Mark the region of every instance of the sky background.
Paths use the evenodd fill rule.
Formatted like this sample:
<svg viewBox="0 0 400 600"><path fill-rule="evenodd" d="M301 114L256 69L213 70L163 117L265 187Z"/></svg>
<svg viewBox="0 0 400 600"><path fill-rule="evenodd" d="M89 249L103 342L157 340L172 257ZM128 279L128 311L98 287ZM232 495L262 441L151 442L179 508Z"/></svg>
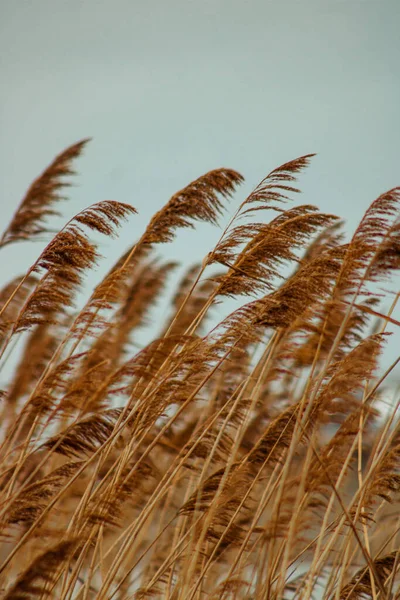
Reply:
<svg viewBox="0 0 400 600"><path fill-rule="evenodd" d="M30 183L60 150L81 138L94 137L77 166L79 174L69 202L62 207L66 219L84 206L107 198L132 203L140 213L124 228L119 242L103 241L102 250L109 264L140 235L151 216L175 191L210 169L225 166L239 170L247 180L237 196L239 202L273 167L311 151L318 154L299 182L304 193L297 201L316 204L323 210L345 217L352 232L367 207L379 194L400 183L399 158L400 108L400 1L391 0L0 0L0 203L4 228ZM174 245L160 249L161 255L188 263L202 258L217 239L218 231L205 226L195 232L180 232ZM28 267L41 249L40 242L6 249L2 252L1 279L5 282ZM396 343L392 340L388 358L395 358Z"/></svg>

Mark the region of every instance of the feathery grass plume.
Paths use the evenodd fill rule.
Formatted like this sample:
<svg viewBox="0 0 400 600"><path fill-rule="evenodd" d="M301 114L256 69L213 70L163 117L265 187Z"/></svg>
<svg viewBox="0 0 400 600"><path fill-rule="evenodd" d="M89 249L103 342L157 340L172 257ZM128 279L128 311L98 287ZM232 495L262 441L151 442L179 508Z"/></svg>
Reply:
<svg viewBox="0 0 400 600"><path fill-rule="evenodd" d="M113 408L87 417L69 426L55 435L45 442L44 447L51 449L53 447L55 452L70 458L92 453L100 446L107 441L114 429L116 422L122 411L120 408Z"/></svg>
<svg viewBox="0 0 400 600"><path fill-rule="evenodd" d="M202 266L197 264L190 267L184 275L178 286L177 290L172 300L173 315L165 327L164 334L174 335L183 334L187 332L192 324L196 321L196 317L202 313L216 289L218 283L213 279L218 279L217 275L211 279L197 280ZM204 327L204 317L200 320L197 320L196 326L192 333L200 332L202 323ZM210 311L209 308L203 317L209 316Z"/></svg>
<svg viewBox="0 0 400 600"><path fill-rule="evenodd" d="M296 175L309 164L309 159L314 155L308 155L294 160L284 164L271 172L264 178L241 204L214 250L207 257L207 263L211 264L220 260L231 261L234 259L234 253L237 246L247 241L252 232L252 224L249 230L240 226L231 227L238 218L254 212L267 209L279 212L283 210L279 205L290 199L286 194L286 192L298 193L300 190L288 184L296 180Z"/></svg>
<svg viewBox="0 0 400 600"><path fill-rule="evenodd" d="M191 290L195 284L199 273L201 268L201 264L195 264L189 266L184 273L177 287L176 291L172 300L172 305L176 312L177 312L182 305L185 298Z"/></svg>
<svg viewBox="0 0 400 600"><path fill-rule="evenodd" d="M345 476L347 482L352 474L354 478L354 471L358 457L354 450L354 443L362 426L364 434L368 431L373 431L377 414L374 410L364 405L351 412L347 416L329 441L318 450L318 458L314 456L307 473L305 484L305 495L304 500L310 510L314 528L320 526L320 510L326 508L332 493L332 485L337 485L339 477ZM341 483L339 488L344 489L346 484Z"/></svg>
<svg viewBox="0 0 400 600"><path fill-rule="evenodd" d="M28 329L34 325L45 323L57 323L57 314L70 307L75 290L81 282L81 276L82 272L92 266L98 257L94 247L81 232L74 228L67 228L59 233L46 248L32 270L42 273L42 277L33 291L28 298L18 316L13 328L14 333Z"/></svg>
<svg viewBox="0 0 400 600"><path fill-rule="evenodd" d="M83 272L93 265L98 256L94 246L87 238L82 226L99 231L108 235L115 235L115 230L128 215L137 212L131 206L113 201L104 201L96 204L82 211L65 226L46 247L38 259L30 269L26 277L35 272L41 273L42 277L26 300L15 321L6 341L10 340L12 335L30 328L35 325L56 324L58 319L63 318L63 314L70 310L73 302L73 297L81 281ZM36 394L36 403L32 403L29 411L20 415L17 419L18 426L14 428L14 432L22 428L22 433L26 434L44 408L50 408L51 395L41 385L41 394ZM31 399L35 396L34 391L27 402L28 407ZM39 395L41 403L37 402Z"/></svg>
<svg viewBox="0 0 400 600"><path fill-rule="evenodd" d="M372 377L378 366L377 359L382 350L384 339L384 334L376 334L368 337L339 361L331 363L327 370L325 380L318 393L312 409L314 415L326 410L331 415L337 412L348 412L352 407L357 410L359 403L359 395L365 385Z"/></svg>
<svg viewBox="0 0 400 600"><path fill-rule="evenodd" d="M225 202L243 178L233 170L221 169L205 174L172 197L77 309L74 304L82 279L100 258L91 232L114 237L120 224L135 211L129 206L109 201L96 204L79 213L55 236L23 278L16 279L1 293L2 374L4 378L0 432L0 588L5 597L68 600L126 600L134 598L161 598L165 600L281 600L357 598L396 598L399 593L399 432L398 397L390 406L382 389L395 364L380 376L379 366L387 322L398 332L394 301L387 316L376 305L387 293L376 286L392 277L399 267L399 190L391 190L374 201L348 244L337 219L308 204L285 204L298 191L293 182L309 161L310 154L275 168L240 204L215 247L177 282L169 275L176 265L153 254L156 244L172 241L178 227L193 227L197 220L216 223ZM54 204L49 203L31 219L28 205L18 229L4 236L4 243L44 233ZM64 163L46 184L49 199L57 197L71 165ZM157 334L148 326L137 344L139 328L150 323L157 309ZM249 299L231 309L228 297ZM368 327L373 316L382 318L371 333ZM172 300L164 307L164 290Z"/></svg>
<svg viewBox="0 0 400 600"><path fill-rule="evenodd" d="M61 540L45 551L34 560L5 594L4 600L26 600L26 598L40 598L53 597L52 589L57 580L57 572L72 556L75 550L77 544L76 540Z"/></svg>
<svg viewBox="0 0 400 600"><path fill-rule="evenodd" d="M75 377L69 379L65 392L59 400L56 409L58 415L66 417L77 412L80 416L94 412L103 410L106 398L106 389L105 384L112 375L116 368L115 363L117 356L115 345L115 333L113 324L109 325L93 343L92 347L88 350L77 354L81 358L76 366Z"/></svg>
<svg viewBox="0 0 400 600"><path fill-rule="evenodd" d="M121 306L129 291L129 287L136 275L137 270L140 266L143 259L147 257L148 250L138 249L138 243L135 243L119 258L106 275L95 287L87 302L76 317L71 333L71 337L76 339L76 347L83 341L88 341L92 337L96 337L107 322L105 315Z"/></svg>
<svg viewBox="0 0 400 600"><path fill-rule="evenodd" d="M258 291L271 291L276 278L281 277L279 270L284 264L298 259L293 249L302 248L306 241L317 232L318 228L326 227L335 217L319 213L312 206L299 206L283 212L268 224L254 224L250 226L244 226L244 231L236 231L235 235L252 236L243 250L232 264L224 260L223 264L230 267L231 271L221 279L218 293L222 295L254 294ZM218 262L222 262L222 258L217 258Z"/></svg>
<svg viewBox="0 0 400 600"><path fill-rule="evenodd" d="M155 214L141 237L107 275L101 283L97 286L76 324L74 335L79 340L90 330L96 332L98 327L97 321L99 312L103 309L111 308L114 303L121 300L121 291L126 284L126 279L131 273L136 263L148 254L153 244L171 242L174 238L176 229L180 227L194 227L193 221L203 221L216 224L218 216L222 213L223 205L219 197L229 198L237 185L243 181L242 175L230 169L217 169L198 178L173 196L162 209Z"/></svg>
<svg viewBox="0 0 400 600"><path fill-rule="evenodd" d="M216 421L214 416L210 417L203 422L199 418L197 423L190 423L188 429L185 433L190 432L190 436L183 449L183 453L187 455L188 459L184 465L191 469L196 469L197 458L204 460L213 452L213 456L217 465L221 461L226 461L234 444L231 434L227 428L220 430L223 423L223 418L226 414L221 413L221 417ZM182 439L182 434L178 439L173 438L172 442L175 447L179 446L179 443Z"/></svg>
<svg viewBox="0 0 400 600"><path fill-rule="evenodd" d="M22 397L31 392L31 388L40 378L46 368L49 361L52 357L57 345L57 336L59 332L55 326L51 331L49 324L45 323L38 326L29 332L20 361L15 371L15 376L11 382L8 400L11 404L15 404Z"/></svg>
<svg viewBox="0 0 400 600"><path fill-rule="evenodd" d="M305 312L311 306L323 298L327 299L339 272L344 251L343 247L328 250L319 256L306 263L286 282L277 290L260 301L256 301L254 305L256 309L255 324L265 327L275 328L280 327L285 328L290 327L291 323Z"/></svg>
<svg viewBox="0 0 400 600"><path fill-rule="evenodd" d="M57 316L73 304L73 297L77 288L81 283L83 272L93 266L99 257L94 246L87 238L82 228L77 223L98 231L107 235L115 235L116 227L130 214L136 212L134 208L129 205L111 201L104 201L93 205L77 214L51 241L31 268L29 272L39 272L43 273L42 277L36 287L27 300L13 327L14 333L30 328L33 324L57 322Z"/></svg>
<svg viewBox="0 0 400 600"><path fill-rule="evenodd" d="M348 293L354 293L362 280L364 272L374 260L376 254L383 246L385 255L387 250L387 243L392 241L391 237L392 227L398 216L400 200L400 188L393 188L376 199L367 210L349 245L347 255L344 261L340 279L338 283L339 290ZM371 269L369 275L375 277L383 275L382 268L388 267L386 261L377 261L375 269ZM397 243L396 237L393 241Z"/></svg>
<svg viewBox="0 0 400 600"><path fill-rule="evenodd" d="M97 330L98 337L94 339L85 361L83 361L79 378L75 381L69 397L80 394L80 390L84 387L86 396L96 398L96 402L102 402L98 395L89 393L91 389L95 391L123 362L130 344L132 332L137 328L146 323L146 315L156 301L159 294L162 290L169 274L177 264L172 262L160 264L156 261L145 261L142 265L139 261L132 270L130 277L123 281L118 296L114 296L115 310L112 316L100 328L100 322L97 318L90 329L86 329L86 336ZM93 403L86 404L86 411L95 410ZM87 317L92 318L90 311ZM111 303L106 307L111 309Z"/></svg>
<svg viewBox="0 0 400 600"><path fill-rule="evenodd" d="M77 363L82 355L74 355L53 366L43 365L43 372L40 366L41 359L43 358L40 354L34 358L29 358L29 345L26 349L25 357L30 366L26 369L27 379L21 375L21 384L27 386L27 398L23 397L19 412L14 417L15 410L15 405L8 406L9 426L5 438L6 448L24 439L27 449L29 445L28 438L36 433L41 428L43 435L43 427L47 429L58 409L60 398L68 389L69 381L73 375ZM18 377L20 371L17 370L15 376L10 383L10 394L18 394L21 390ZM30 370L39 367L40 371L40 377L31 380L31 375L37 375ZM52 348L57 340L51 339L47 341ZM48 413L48 420L44 423L43 418ZM47 329L47 324L38 327ZM31 345L31 350L35 350L35 346ZM48 360L52 360L53 352Z"/></svg>
<svg viewBox="0 0 400 600"><path fill-rule="evenodd" d="M26 409L30 414L32 420L38 415L42 416L51 412L51 419L67 402L71 381L75 379L81 361L85 357L85 353L79 353L66 358L49 368L36 384L33 389L26 404ZM81 388L81 403L82 401L82 396L85 397Z"/></svg>
<svg viewBox="0 0 400 600"><path fill-rule="evenodd" d="M398 220L400 189L394 188L378 197L369 207L347 247L346 252L331 301L325 304L320 314L320 326L310 339L310 352L319 347L322 358L327 355L335 342L337 334L341 331L341 339L336 342L336 352L340 352L360 341L370 320L371 310L380 300L368 290L368 283L383 281L400 267L398 256L399 245L398 236L399 229ZM361 294L361 302L351 305L351 310L347 307Z"/></svg>
<svg viewBox="0 0 400 600"><path fill-rule="evenodd" d="M252 348L247 339L238 339L236 344L223 361L214 375L210 379L207 389L207 393L212 400L212 404L209 410L215 411L219 409L221 419L225 419L228 409L230 413L229 420L232 425L239 415L242 408L244 408L245 401L243 400L237 403L236 409L233 413L230 409L230 405L242 388L247 379L251 363L251 355ZM216 347L218 348L219 344L217 340Z"/></svg>
<svg viewBox="0 0 400 600"><path fill-rule="evenodd" d="M37 284L37 279L35 275L31 274L30 276L19 276L9 283L1 290L0 299L0 340L1 346L12 330L14 324L18 314L27 298L36 284Z"/></svg>
<svg viewBox="0 0 400 600"><path fill-rule="evenodd" d="M270 173L241 204L227 229L213 251L208 254L206 264L220 263L229 268L229 272L222 278L217 292L223 295L250 294L259 289L271 289L273 278L279 276L278 267L287 261L297 259L290 246L301 247L301 238L311 234L313 230L325 220L333 217L318 217L310 215L307 220L306 214L315 211L314 207L306 206L285 213L279 204L288 200L287 192L300 192L289 183L296 181L296 176L308 163L312 155L308 155L284 164ZM274 219L270 224L256 223L232 226L238 218L263 209L270 209L284 214ZM303 214L304 223L302 227L296 220Z"/></svg>
<svg viewBox="0 0 400 600"><path fill-rule="evenodd" d="M111 268L103 279L95 287L86 307L82 310L79 316L85 316L87 320L91 315L90 311L108 308L110 309L121 301L127 293L128 287L128 278L135 276L135 271L143 256L135 256L136 260L133 260L131 255L136 248L137 244L133 244L116 262Z"/></svg>
<svg viewBox="0 0 400 600"><path fill-rule="evenodd" d="M146 255L153 244L169 242L173 240L175 230L180 227L194 227L193 221L203 221L216 224L218 216L222 213L223 205L219 197L229 198L237 185L243 181L242 175L230 169L216 169L200 177L172 196L165 206L154 215L141 238L119 261L96 290L86 310L86 321L93 319L93 312L97 312L100 304L110 302L109 296L119 298L118 287L123 284L126 275L130 273L129 265L133 258L137 260Z"/></svg>
<svg viewBox="0 0 400 600"><path fill-rule="evenodd" d="M373 519L374 514L373 510L376 503L380 499L390 503L397 497L400 490L400 436L397 431L395 436L391 443L385 446L385 452L376 460L374 465L371 465L368 474L368 480L365 484L361 501L362 508L361 513L361 518Z"/></svg>
<svg viewBox="0 0 400 600"><path fill-rule="evenodd" d="M344 243L343 222L340 218L335 218L333 222L325 227L308 245L304 250L305 250L304 254L302 258L302 262L306 262L313 259L320 253L341 245Z"/></svg>
<svg viewBox="0 0 400 600"><path fill-rule="evenodd" d="M281 340L281 354L285 362L289 361L289 366L285 368L289 379L300 369L311 365L315 362L319 364L326 354L324 350L324 331L327 324L324 320L324 310L327 303L326 298L322 298L314 303L299 317L294 321ZM297 271L305 264L327 251L340 247L343 243L342 222L337 221L326 227L310 242L297 266Z"/></svg>
<svg viewBox="0 0 400 600"><path fill-rule="evenodd" d="M158 369L157 377L147 386L143 387L139 384L133 392L140 396L145 393L145 400L138 411L137 427L144 427L162 416L167 410L178 406L191 398L195 399L199 387L208 373L210 373L217 358L207 340L195 339L185 342L183 349L177 350L177 339L169 337L159 341L168 343L159 344L160 347L152 357L152 369ZM162 363L167 363L164 369L161 363L162 358L172 345L172 351ZM148 368L144 376L149 377Z"/></svg>
<svg viewBox="0 0 400 600"><path fill-rule="evenodd" d="M250 343L260 339L261 330L265 328L277 329L281 328L288 329L297 319L302 317L315 305L329 298L329 294L333 286L341 266L341 260L345 251L345 247L335 247L327 250L310 261L302 263L299 268L291 277L276 290L239 308L220 324L220 329L225 329L225 333L221 338L224 344L231 343L235 340L246 339Z"/></svg>
<svg viewBox="0 0 400 600"><path fill-rule="evenodd" d="M266 430L260 438L256 442L250 451L247 460L252 464L256 466L262 466L268 463L273 464L282 460L284 455L289 447L296 424L300 407L299 403L289 407L275 418L268 426Z"/></svg>
<svg viewBox="0 0 400 600"><path fill-rule="evenodd" d="M165 379L165 375L160 371L160 367L165 364L168 372L173 372L179 359L175 356L175 362L172 368L167 358L173 358L173 350L177 352L187 344L196 342L196 339L191 336L182 336L169 336L165 338L157 338L121 365L113 374L108 385L109 393L113 394L130 390L134 384L141 380L143 384L156 386ZM137 393L140 398L140 392L135 392Z"/></svg>
<svg viewBox="0 0 400 600"><path fill-rule="evenodd" d="M208 477L199 490L195 491L180 510L180 514L189 516L199 511L206 513L212 511L212 520L207 529L205 537L205 542L211 552L210 544L217 543L224 533L224 542L220 545L219 552L223 551L230 545L234 543L240 544L242 534L246 531L240 526L240 520L247 507L241 506L240 518L236 515L235 521L230 523L231 517L235 514L248 490L249 480L248 468L235 462L227 476L224 468L220 469ZM212 501L218 496L215 492L219 492L217 504ZM205 548L201 554L204 556ZM224 479L222 490L221 483ZM229 530L226 529L229 524Z"/></svg>
<svg viewBox="0 0 400 600"><path fill-rule="evenodd" d="M82 152L89 139L85 139L67 148L58 155L40 176L32 183L0 241L0 245L5 245L17 241L21 241L36 237L47 232L46 221L49 217L61 214L53 208L59 201L65 199L60 192L71 184L64 178L76 174L72 167L72 163Z"/></svg>
<svg viewBox="0 0 400 600"><path fill-rule="evenodd" d="M2 524L16 524L21 523L30 524L37 520L42 514L48 503L63 486L66 481L82 466L83 462L70 462L59 467L38 481L26 487L11 504L6 513Z"/></svg>
<svg viewBox="0 0 400 600"><path fill-rule="evenodd" d="M149 486L149 482L154 476L156 469L150 461L142 461L137 469L132 469L132 465L126 465L117 476L113 475L107 478L110 485L102 492L99 498L94 498L87 508L82 520L90 525L97 524L113 528L121 527L124 517L124 513L127 509L130 503L132 507L141 500L140 496L144 489Z"/></svg>
<svg viewBox="0 0 400 600"><path fill-rule="evenodd" d="M381 282L390 279L394 272L400 270L400 222L397 218L386 232L378 246L374 255L368 267L365 279L372 282ZM396 190L396 199L400 200L400 190Z"/></svg>
<svg viewBox="0 0 400 600"><path fill-rule="evenodd" d="M221 582L211 597L212 600L220 600L223 598L239 597L239 598L243 597L246 593L251 587L251 583L247 580L242 579L238 578L230 578L229 580L225 580Z"/></svg>
<svg viewBox="0 0 400 600"><path fill-rule="evenodd" d="M285 193L298 193L299 189L290 184L296 181L298 175L303 169L309 165L310 159L316 154L308 154L285 163L270 172L241 204L240 211L246 206L246 213L251 213L259 210L263 208L269 208L271 203L275 202L278 203L286 201L289 197ZM256 205L248 207L250 205Z"/></svg>
<svg viewBox="0 0 400 600"><path fill-rule="evenodd" d="M95 397L97 403L102 403L102 398L96 392L113 372L122 364L130 344L132 332L141 325L145 323L146 315L154 303L164 286L169 273L175 267L175 263L160 264L156 261L138 261L127 266L117 291L113 286L107 287L104 282L110 281L109 277L116 273L130 253L126 253L117 263L96 289L90 301L78 316L73 328L73 335L80 336L83 331L89 344L89 349L82 363L78 377L73 383L65 400L72 401L75 396L79 402L74 404L83 410L82 390L89 402L85 404L85 411L97 410L92 401ZM108 309L108 321L104 317L104 309ZM94 313L98 308L99 312L95 320ZM100 291L104 288L105 295ZM95 339L89 339L93 334Z"/></svg>
<svg viewBox="0 0 400 600"><path fill-rule="evenodd" d="M368 568L361 568L354 576L351 581L340 590L339 600L362 600L365 598L372 598L374 593ZM397 572L399 568L399 562L398 558L399 552L395 551L374 560L376 571L383 584L393 575L393 570L395 567Z"/></svg>
<svg viewBox="0 0 400 600"><path fill-rule="evenodd" d="M145 262L141 265L130 283L127 294L121 307L117 312L115 317L117 334L116 343L118 354L123 355L127 354L131 335L134 330L143 325L147 324L146 318L148 313L157 301L159 295L165 286L168 276L177 266L176 262L159 263L154 260Z"/></svg>
<svg viewBox="0 0 400 600"><path fill-rule="evenodd" d="M35 327L27 336L20 360L15 369L14 375L10 381L3 418L11 425L6 436L9 442L13 439L16 423L21 424L22 411L18 411L18 404L31 396L32 391L40 380L48 365L58 344L59 331L55 325L51 331L48 324L44 323ZM45 396L35 391L28 415L24 414L25 423L20 432L19 438L25 439L25 435L31 426L37 414L45 412L52 404L53 398L48 392Z"/></svg>
<svg viewBox="0 0 400 600"><path fill-rule="evenodd" d="M235 186L243 182L243 177L235 171L221 168L211 171L203 175L175 194L161 210L157 212L151 220L144 235L139 243L144 245L169 242L173 240L175 229L182 227L194 227L192 221L203 221L216 224L218 218L222 213L223 205L219 197L228 198L233 193Z"/></svg>

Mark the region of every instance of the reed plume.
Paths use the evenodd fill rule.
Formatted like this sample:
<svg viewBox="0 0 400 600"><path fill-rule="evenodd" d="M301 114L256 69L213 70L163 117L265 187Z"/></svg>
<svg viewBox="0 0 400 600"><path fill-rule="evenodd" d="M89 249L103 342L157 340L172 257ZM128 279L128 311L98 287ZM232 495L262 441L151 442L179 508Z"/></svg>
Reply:
<svg viewBox="0 0 400 600"><path fill-rule="evenodd" d="M396 599L400 592L399 559L400 427L397 398L391 400L387 380L399 361L382 373L382 357L389 331L398 335L395 311L398 293L386 312L387 287L400 269L399 187L388 191L371 204L353 235L346 239L341 220L306 203L297 204L298 180L314 155L305 155L272 170L237 207L214 248L205 248L205 257L178 274L179 261L167 261L156 253L161 244L172 242L181 228L193 228L200 221L220 226L228 201L244 178L226 167L205 173L172 196L91 291L85 283L86 274L101 261L99 234L112 238L136 210L129 205L105 199L77 213L47 244L27 272L5 283L0 294L1 357L4 364L0 433L0 590L5 599L111 600L116 599L225 600ZM86 139L63 151L31 186L2 237L1 246L50 235L51 219L58 211L73 172L72 164L86 146Z"/></svg>

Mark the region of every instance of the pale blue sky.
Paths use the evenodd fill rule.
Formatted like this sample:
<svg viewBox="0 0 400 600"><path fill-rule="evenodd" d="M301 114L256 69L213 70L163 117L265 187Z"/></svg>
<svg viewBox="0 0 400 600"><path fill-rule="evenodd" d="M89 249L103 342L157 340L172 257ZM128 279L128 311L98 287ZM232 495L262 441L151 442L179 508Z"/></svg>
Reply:
<svg viewBox="0 0 400 600"><path fill-rule="evenodd" d="M80 175L70 203L63 206L65 216L90 203L111 198L132 203L140 213L124 231L119 245L107 241L103 250L112 259L139 235L151 215L178 189L207 170L221 166L236 168L247 178L239 198L276 165L308 152L319 153L300 183L305 193L300 200L346 217L353 229L370 202L380 193L400 183L399 156L400 108L400 0L35 0L0 0L0 131L0 199L4 225L32 179L66 146L88 135L94 138L78 165ZM199 234L181 233L175 245L161 252L190 261L201 258L211 247L217 232L203 227ZM8 249L3 253L2 278L3 282L32 262L41 245L29 246L29 252Z"/></svg>

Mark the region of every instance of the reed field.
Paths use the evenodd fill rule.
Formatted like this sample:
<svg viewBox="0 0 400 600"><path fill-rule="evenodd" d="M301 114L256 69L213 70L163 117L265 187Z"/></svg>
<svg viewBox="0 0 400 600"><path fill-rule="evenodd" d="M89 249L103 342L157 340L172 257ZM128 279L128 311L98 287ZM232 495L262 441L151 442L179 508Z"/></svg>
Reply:
<svg viewBox="0 0 400 600"><path fill-rule="evenodd" d="M246 198L241 198L242 175L225 167L204 174L171 197L138 237L134 224L141 207L104 200L79 212L54 236L54 230L87 140L83 140L60 153L29 188L1 237L1 246L13 245L21 253L24 242L45 239L47 244L26 273L6 283L1 290L0 331L4 388L1 393L0 538L0 597L5 599L110 600L225 600L400 599L400 426L397 396L387 388L398 361L383 369L381 358L389 335L398 336L398 323L393 315L399 295L389 290L400 267L400 188L390 189L372 202L354 233L344 235L342 220L299 201L298 178L313 156L300 157L272 170ZM171 243L180 230L201 222L219 225L220 238L213 249L204 241L205 258L198 264L188 265L182 278L173 277L179 265L162 258L162 244ZM85 279L101 258L103 236L115 237L123 224L133 232L132 245L92 290ZM170 298L163 322L153 323L157 333L144 345L136 337L164 298ZM228 203L233 194L241 200L235 213ZM224 311L234 298L236 309Z"/></svg>

